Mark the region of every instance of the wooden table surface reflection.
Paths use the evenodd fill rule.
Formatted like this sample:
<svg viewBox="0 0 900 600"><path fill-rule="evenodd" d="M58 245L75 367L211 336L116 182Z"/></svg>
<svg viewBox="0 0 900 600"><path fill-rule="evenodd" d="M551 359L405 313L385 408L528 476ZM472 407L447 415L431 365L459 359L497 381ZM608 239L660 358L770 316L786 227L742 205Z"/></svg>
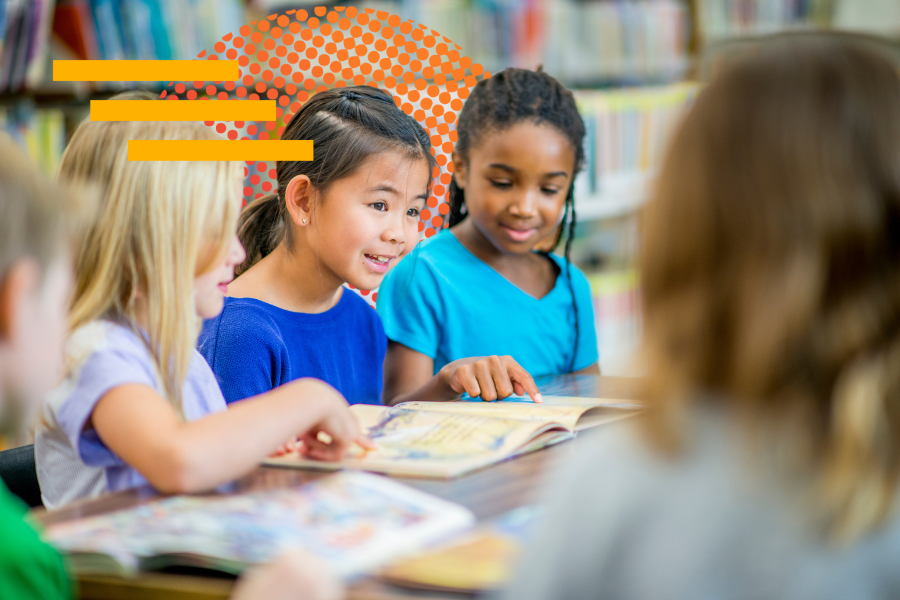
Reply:
<svg viewBox="0 0 900 600"><path fill-rule="evenodd" d="M515 508L535 502L539 497L543 474L578 448L578 439L507 461L454 480L436 480L401 478L397 480L434 495L467 507L474 512L479 521L492 518ZM122 598L145 600L165 599L178 600L207 600L227 598L233 584L231 579L197 576L149 573L126 579L110 577L83 577L79 581L82 600L104 600ZM549 395L635 399L638 393L637 380L633 379L582 375L567 375L536 379L542 394ZM147 487L109 495L52 512L35 511L34 515L41 523L48 524L115 511L155 499L159 496ZM261 467L228 487L228 493L292 487L327 475L319 472ZM347 597L354 600L457 599L465 596L443 593L439 594L408 590L384 583L374 578L367 578L351 585Z"/></svg>

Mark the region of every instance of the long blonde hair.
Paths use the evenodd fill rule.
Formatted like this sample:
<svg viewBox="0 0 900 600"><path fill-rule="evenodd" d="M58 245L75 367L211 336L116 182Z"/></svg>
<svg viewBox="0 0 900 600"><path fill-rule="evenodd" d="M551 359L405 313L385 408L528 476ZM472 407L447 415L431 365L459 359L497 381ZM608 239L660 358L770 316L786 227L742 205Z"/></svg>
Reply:
<svg viewBox="0 0 900 600"><path fill-rule="evenodd" d="M648 368L649 423L654 441L673 452L684 444L681 420L689 405L702 396L724 404L768 431L789 431L803 469L813 477L810 494L831 540L852 540L883 523L894 506L900 470L900 76L889 59L853 40L808 34L777 39L726 67L701 95L675 137L643 221L644 244L640 256Z"/></svg>
<svg viewBox="0 0 900 600"><path fill-rule="evenodd" d="M202 124L175 122L83 122L76 131L61 160L59 178L98 186L101 206L76 259L76 281L70 316L72 331L99 318L142 329L166 396L182 416L182 389L201 324L194 305L193 284L195 277L213 267L233 239L239 208L239 162L131 162L127 155L128 139L187 140L216 139L216 135Z"/></svg>

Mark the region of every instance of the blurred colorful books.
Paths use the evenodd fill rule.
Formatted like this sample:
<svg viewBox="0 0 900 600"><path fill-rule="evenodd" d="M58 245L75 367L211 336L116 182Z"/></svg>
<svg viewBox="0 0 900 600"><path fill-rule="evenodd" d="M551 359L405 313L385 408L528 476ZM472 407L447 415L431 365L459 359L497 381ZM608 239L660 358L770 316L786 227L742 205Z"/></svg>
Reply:
<svg viewBox="0 0 900 600"><path fill-rule="evenodd" d="M125 575L174 567L194 567L236 574L253 565L268 562L289 548L299 547L328 562L337 575L346 579L370 571L471 527L476 519L468 509L382 477L358 472L329 475L300 487L224 496L179 496L162 499L117 512L51 525L44 531L49 542L68 555L76 574Z"/></svg>

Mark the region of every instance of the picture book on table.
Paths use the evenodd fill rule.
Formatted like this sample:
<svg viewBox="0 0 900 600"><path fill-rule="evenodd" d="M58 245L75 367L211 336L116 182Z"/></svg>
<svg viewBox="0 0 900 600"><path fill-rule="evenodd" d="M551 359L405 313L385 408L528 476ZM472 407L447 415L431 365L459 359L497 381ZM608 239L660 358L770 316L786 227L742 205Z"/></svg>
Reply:
<svg viewBox="0 0 900 600"><path fill-rule="evenodd" d="M420 554L393 562L380 570L377 576L392 584L415 589L472 594L497 591L509 582L516 562L523 548L536 532L537 527L544 514L543 508L538 506L522 506L499 516L471 531L464 532L446 543Z"/></svg>
<svg viewBox="0 0 900 600"><path fill-rule="evenodd" d="M356 404L350 408L377 446L375 450L352 449L343 460L335 462L323 462L305 458L296 452L268 459L263 464L270 466L332 470L350 468L410 477L453 478L489 465L570 439L580 430L628 417L637 413L641 406L635 402L585 398L545 396L543 404L535 404L530 399L518 397L498 402L471 400L448 402L408 402L389 407Z"/></svg>
<svg viewBox="0 0 900 600"><path fill-rule="evenodd" d="M468 509L383 477L355 471L326 476L299 487L229 495L169 497L109 514L53 524L44 531L48 541L67 555L77 574L126 575L175 567L193 567L238 574L248 567L270 561L286 549L300 547L329 563L337 575L346 579L365 573L473 526L476 518Z"/></svg>

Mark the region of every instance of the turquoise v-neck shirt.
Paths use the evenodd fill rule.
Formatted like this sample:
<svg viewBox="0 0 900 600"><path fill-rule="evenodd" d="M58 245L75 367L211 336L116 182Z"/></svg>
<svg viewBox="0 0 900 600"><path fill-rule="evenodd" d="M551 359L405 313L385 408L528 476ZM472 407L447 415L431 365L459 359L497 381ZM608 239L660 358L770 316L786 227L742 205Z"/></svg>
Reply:
<svg viewBox="0 0 900 600"><path fill-rule="evenodd" d="M527 294L465 248L448 229L422 242L387 275L379 289L376 306L388 338L434 359L434 373L448 363L461 358L491 355L510 355L533 376L560 374L587 368L599 359L590 287L583 273L572 265L571 276L578 313L579 341L575 349L575 316L572 297L565 273L566 263L564 259L551 254L560 271L553 289L540 300Z"/></svg>

